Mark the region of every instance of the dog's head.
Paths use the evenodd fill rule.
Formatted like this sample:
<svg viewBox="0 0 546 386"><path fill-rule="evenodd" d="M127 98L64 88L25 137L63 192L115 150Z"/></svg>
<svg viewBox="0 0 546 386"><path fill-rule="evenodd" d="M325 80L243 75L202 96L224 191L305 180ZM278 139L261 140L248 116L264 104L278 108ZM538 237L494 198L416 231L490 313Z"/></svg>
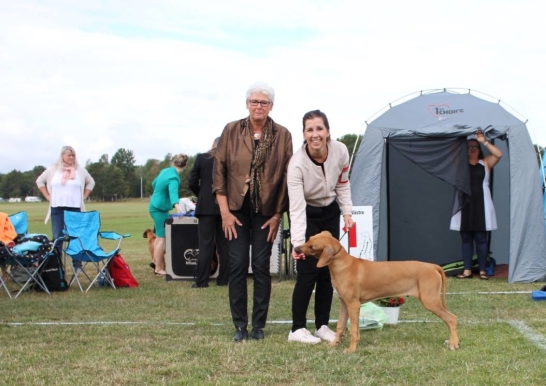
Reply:
<svg viewBox="0 0 546 386"><path fill-rule="evenodd" d="M332 261L335 255L343 248L337 239L332 236L330 232L324 231L309 238L309 239L305 244L295 247L295 251L298 253L303 253L309 256L313 256L318 259L317 267L320 268L329 265Z"/></svg>
<svg viewBox="0 0 546 386"><path fill-rule="evenodd" d="M148 229L146 229L143 234L143 238L145 238L149 239L155 237L155 235L153 231L154 230Z"/></svg>

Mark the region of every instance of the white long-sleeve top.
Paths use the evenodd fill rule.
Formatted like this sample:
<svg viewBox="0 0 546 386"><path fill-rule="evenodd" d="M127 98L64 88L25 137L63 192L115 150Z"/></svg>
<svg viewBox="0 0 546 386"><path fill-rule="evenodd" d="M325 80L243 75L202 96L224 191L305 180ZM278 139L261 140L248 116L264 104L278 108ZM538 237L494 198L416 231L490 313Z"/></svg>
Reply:
<svg viewBox="0 0 546 386"><path fill-rule="evenodd" d="M56 203L56 199L51 197L52 195L56 194L53 188L55 184L53 182L54 178L59 171L58 166L53 165L48 168L37 178L36 183L39 189L40 188L45 186L50 196L49 206L45 221L47 223L51 215L52 201ZM77 200L80 204L73 207L80 207L82 211L85 211L85 205L83 196L85 189L92 190L96 184L94 180L84 167L78 166L75 170L79 180L79 184L78 186L79 192Z"/></svg>
<svg viewBox="0 0 546 386"><path fill-rule="evenodd" d="M328 155L326 161L320 164L311 159L306 150L306 144L295 153L289 162L287 175L290 215L291 222L290 227L291 241L294 246L302 245L305 241L305 235L307 223L306 214L306 206L325 207L337 199L343 215L352 214L352 205L350 189L350 183L348 179L350 157L347 148L343 143L331 139L328 143Z"/></svg>

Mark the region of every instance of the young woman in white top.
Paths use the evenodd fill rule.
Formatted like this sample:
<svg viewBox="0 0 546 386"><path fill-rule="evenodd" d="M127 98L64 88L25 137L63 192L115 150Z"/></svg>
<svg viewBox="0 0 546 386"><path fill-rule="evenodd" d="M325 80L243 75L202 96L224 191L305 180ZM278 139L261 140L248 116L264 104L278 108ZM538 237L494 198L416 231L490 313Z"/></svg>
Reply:
<svg viewBox="0 0 546 386"><path fill-rule="evenodd" d="M303 122L304 145L294 154L290 161L287 174L288 186L291 241L294 247L301 245L310 237L322 231L328 231L337 239L340 235L340 215L343 215L344 224L347 229L353 227L350 185L348 178L349 170L349 154L346 146L342 143L331 139L328 120L325 114L318 109L304 114ZM328 267L316 268L317 260L313 258L307 258L302 254L297 254L293 249L292 256L296 261L298 274L293 294L292 307L293 324L287 341L315 344L323 340L331 342L335 339L335 334L328 326L333 293L329 269ZM314 337L306 328L306 313L314 289L315 291L315 324L316 330Z"/></svg>

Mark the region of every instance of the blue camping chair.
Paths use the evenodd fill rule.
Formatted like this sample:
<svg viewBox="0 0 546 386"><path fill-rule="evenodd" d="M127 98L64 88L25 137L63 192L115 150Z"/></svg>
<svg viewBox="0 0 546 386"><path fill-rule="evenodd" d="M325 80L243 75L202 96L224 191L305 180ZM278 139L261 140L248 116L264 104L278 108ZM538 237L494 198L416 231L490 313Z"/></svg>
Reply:
<svg viewBox="0 0 546 386"><path fill-rule="evenodd" d="M108 266L113 257L120 251L120 247L122 239L130 236L130 234L121 235L115 232L104 232L100 231L101 224L99 211L92 211L88 212L64 212L64 218L65 226L64 233L69 239L68 245L64 252L72 258L74 267L74 275L70 281L69 286L76 280L80 289L83 293L83 288L80 280L80 276L86 277L91 282L85 291L86 292L94 285L109 285L115 289L114 283L109 273ZM117 246L111 252L105 252L99 244L99 237L105 239L118 241Z"/></svg>
<svg viewBox="0 0 546 386"><path fill-rule="evenodd" d="M8 217L16 232L19 238L20 238L28 234L28 217L26 212L25 211L21 211L8 216Z"/></svg>
<svg viewBox="0 0 546 386"><path fill-rule="evenodd" d="M8 217L15 229L17 236L14 245L6 245L0 242L0 256L1 264L10 265L11 269L8 275L19 287L19 290L15 296L16 299L23 292L32 288L37 288L50 295L49 291L41 276L41 270L49 257L54 254L53 250L59 242L62 242L62 237L51 242L46 235L40 234L28 234L28 218L26 212L18 212ZM24 281L20 281L16 280L16 272L25 277Z"/></svg>

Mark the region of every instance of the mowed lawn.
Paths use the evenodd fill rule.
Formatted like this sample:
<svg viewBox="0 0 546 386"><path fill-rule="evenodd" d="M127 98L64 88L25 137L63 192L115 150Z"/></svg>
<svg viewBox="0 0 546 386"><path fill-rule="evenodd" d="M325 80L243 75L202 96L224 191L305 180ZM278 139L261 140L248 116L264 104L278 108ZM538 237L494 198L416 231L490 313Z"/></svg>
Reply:
<svg viewBox="0 0 546 386"><path fill-rule="evenodd" d="M362 330L356 354L347 355L342 352L348 345L348 336L335 348L323 343L314 346L286 342L290 326L293 281L280 281L274 276L270 311L263 341L234 343L227 288L212 284L208 289L192 289L189 281L169 281L152 274L146 240L141 235L152 224L147 212L148 201L90 203L87 210L100 210L103 230L133 234L123 241L121 252L140 284L139 288L129 289L94 288L83 294L76 286L61 294L25 293L13 300L0 288L0 383L7 385L316 385L542 385L546 382L546 303L531 301L530 291L539 289L544 283L508 284L506 279L492 279L488 281L448 279L448 308L459 318L460 351L450 351L443 343L448 337L447 327L412 298L401 308L399 324L386 326L379 330ZM43 223L47 208L47 203L1 203L0 210L9 214L23 210L28 212L30 232L51 234L51 226ZM331 318L338 319L339 301L334 299ZM312 299L308 314L310 330L314 332ZM249 277L249 294L253 280Z"/></svg>

